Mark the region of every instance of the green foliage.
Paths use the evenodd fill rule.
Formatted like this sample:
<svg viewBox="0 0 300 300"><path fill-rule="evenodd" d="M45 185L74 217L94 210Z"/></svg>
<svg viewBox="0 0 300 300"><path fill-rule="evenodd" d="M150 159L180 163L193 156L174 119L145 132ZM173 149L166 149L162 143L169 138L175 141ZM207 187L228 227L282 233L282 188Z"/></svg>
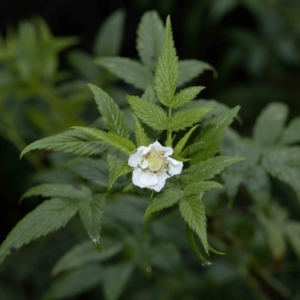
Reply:
<svg viewBox="0 0 300 300"><path fill-rule="evenodd" d="M113 133L108 133L101 131L97 129L84 127L73 127L76 131L80 131L87 135L88 136L92 136L94 140L95 139L101 141L101 140L108 145L112 146L124 153L127 154L131 154L136 148L132 141L120 136Z"/></svg>
<svg viewBox="0 0 300 300"><path fill-rule="evenodd" d="M165 208L167 208L174 205L178 202L180 201L183 196L183 193L181 189L177 188L170 188L161 193L152 199L146 210L144 217L144 220L147 221L153 213L157 212Z"/></svg>
<svg viewBox="0 0 300 300"><path fill-rule="evenodd" d="M168 128L168 118L166 114L162 108L156 104L143 99L136 96L127 96L127 100L137 117L143 122L154 129L160 130L164 130Z"/></svg>
<svg viewBox="0 0 300 300"><path fill-rule="evenodd" d="M134 121L134 129L136 141L137 147L142 146L148 145L149 144L149 140L142 125L138 119L135 115L133 115Z"/></svg>
<svg viewBox="0 0 300 300"><path fill-rule="evenodd" d="M153 77L150 71L145 68L142 64L136 61L130 59L118 57L101 57L96 59L95 58L95 63L100 66L104 67L110 71L113 74L123 79L127 83L132 85L139 89L145 90L148 85L153 85Z"/></svg>
<svg viewBox="0 0 300 300"><path fill-rule="evenodd" d="M174 155L177 156L179 155L185 146L188 140L193 132L198 126L197 124L196 126L192 127L177 144L174 149Z"/></svg>
<svg viewBox="0 0 300 300"><path fill-rule="evenodd" d="M178 84L179 71L178 70L178 59L177 57L173 39L171 26L170 17L168 17L166 22L166 26L163 41L161 52L158 60L157 67L155 73L155 90L158 100L163 104L168 107L172 107L174 100L174 96L176 88Z"/></svg>
<svg viewBox="0 0 300 300"><path fill-rule="evenodd" d="M113 56L117 56L120 51L123 38L123 32L125 20L125 12L122 10L117 10L109 16L109 17L102 25L96 36L94 44L93 50L96 55L102 56L106 56L110 55ZM114 33L112 36L112 32Z"/></svg>
<svg viewBox="0 0 300 300"><path fill-rule="evenodd" d="M0 262L2 262L6 256L15 250L20 248L31 241L58 229L66 225L71 218L78 212L78 206L75 202L65 199L55 198L44 202L31 212L24 217L10 233L0 247Z"/></svg>
<svg viewBox="0 0 300 300"><path fill-rule="evenodd" d="M212 66L205 62L197 60L192 59L190 60L185 60L179 61L179 66L178 64L179 71L179 75L178 86L181 86L187 82L188 82L207 71L213 71L213 73L215 77L217 76L217 72L216 71Z"/></svg>
<svg viewBox="0 0 300 300"><path fill-rule="evenodd" d="M48 183L50 184L42 184L38 186L34 187L30 189L25 193L23 195L21 198L22 201L22 199L34 196L53 197L71 198L80 199L86 199L90 197L91 196L91 192L87 187L79 185L61 184L52 184Z"/></svg>
<svg viewBox="0 0 300 300"><path fill-rule="evenodd" d="M299 143L300 141L299 133L300 127L300 117L293 119L289 124L284 130L280 138L279 143L284 145L288 144L292 144Z"/></svg>
<svg viewBox="0 0 300 300"><path fill-rule="evenodd" d="M163 36L164 28L163 24L156 11L151 11L145 13L142 17L139 25L137 31L137 50L143 64L149 68L149 70L154 71L156 68L156 62L158 57L160 53Z"/></svg>
<svg viewBox="0 0 300 300"><path fill-rule="evenodd" d="M200 87L200 86L198 87L192 87L181 90L180 92L175 95L173 104L172 105L173 108L176 108L182 106L195 98L205 87Z"/></svg>
<svg viewBox="0 0 300 300"><path fill-rule="evenodd" d="M52 275L57 275L60 273L73 270L81 267L87 264L104 261L113 257L119 253L122 249L122 245L116 243L109 245L105 245L102 250L101 253L96 249L94 244L90 241L86 241L77 245L70 250L63 256L59 260L55 265L52 271Z"/></svg>
<svg viewBox="0 0 300 300"><path fill-rule="evenodd" d="M211 110L214 108L212 107L205 107L201 108L198 108L187 110L176 112L174 115L173 114L169 120L168 129L174 131L182 130L186 128L191 126L197 122L199 122L202 117Z"/></svg>
<svg viewBox="0 0 300 300"><path fill-rule="evenodd" d="M102 223L103 213L105 205L105 196L100 194L98 195L94 195L93 197L79 203L79 215L82 222L89 236L97 247L100 247L100 232Z"/></svg>
<svg viewBox="0 0 300 300"><path fill-rule="evenodd" d="M82 155L93 155L103 153L108 147L96 136L90 132L86 131L82 131L78 129L73 129L68 131L52 136L42 139L32 143L25 148L21 153L21 157L28 152L33 150L42 149L48 150L61 151L66 153L70 153Z"/></svg>
<svg viewBox="0 0 300 300"><path fill-rule="evenodd" d="M219 150L220 145L224 137L227 128L231 123L238 112L239 108L240 107L236 107L236 108L218 115L206 123L201 133L197 138L196 142L202 142L205 144L201 147L200 151L196 152L192 155L193 163L196 163L207 159L215 156L215 155Z"/></svg>
<svg viewBox="0 0 300 300"><path fill-rule="evenodd" d="M195 231L198 236L199 237L206 252L208 255L209 249L208 243L207 241L206 226L206 222L205 209L201 199L191 196L187 196L182 199L179 203L179 209L181 214L185 221L190 227L193 231Z"/></svg>
<svg viewBox="0 0 300 300"><path fill-rule="evenodd" d="M48 291L45 293L41 299L45 300L56 299L63 299L67 297L73 297L86 291L99 284L103 279L102 268L97 265L88 265L84 267L71 272L64 275L55 281Z"/></svg>
<svg viewBox="0 0 300 300"><path fill-rule="evenodd" d="M95 100L99 110L103 117L106 126L109 131L123 137L128 138L129 134L129 130L125 120L124 116L117 105L111 97L101 89L95 86L90 84L89 86L95 96Z"/></svg>
<svg viewBox="0 0 300 300"><path fill-rule="evenodd" d="M222 188L224 187L220 184L216 182L208 181L202 181L204 182L199 181L199 182L188 184L184 190L184 196L187 196L201 194L206 191L218 188Z"/></svg>
<svg viewBox="0 0 300 300"><path fill-rule="evenodd" d="M219 156L217 157L208 159L191 166L190 168L183 171L179 178L185 183L197 182L210 179L214 177L215 175L220 173L222 171L228 166L234 163L241 161L245 159L244 157L233 157Z"/></svg>
<svg viewBox="0 0 300 300"><path fill-rule="evenodd" d="M288 109L287 106L281 103L272 103L265 108L258 118L254 127L254 139L255 139L265 146L269 146L278 140L278 139L286 121L288 113Z"/></svg>

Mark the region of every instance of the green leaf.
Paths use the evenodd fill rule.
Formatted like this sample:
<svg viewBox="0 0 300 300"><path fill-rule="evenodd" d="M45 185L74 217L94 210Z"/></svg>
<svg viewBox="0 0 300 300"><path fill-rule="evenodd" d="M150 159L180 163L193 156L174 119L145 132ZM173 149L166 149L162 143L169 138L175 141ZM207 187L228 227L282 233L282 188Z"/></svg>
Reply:
<svg viewBox="0 0 300 300"><path fill-rule="evenodd" d="M192 229L188 226L186 226L186 233L189 243L193 250L201 261L205 263L207 263L206 259L204 257L200 251L196 242L194 238L194 233Z"/></svg>
<svg viewBox="0 0 300 300"><path fill-rule="evenodd" d="M194 195L200 194L206 191L218 188L224 188L222 185L216 182L210 181L199 181L199 182L188 184L184 190L184 194L185 196Z"/></svg>
<svg viewBox="0 0 300 300"><path fill-rule="evenodd" d="M269 146L275 143L278 139L284 127L288 114L288 108L285 104L281 103L271 103L263 110L257 119L254 128L254 138L258 141L265 146Z"/></svg>
<svg viewBox="0 0 300 300"><path fill-rule="evenodd" d="M181 189L177 188L173 188L171 189L167 189L159 194L151 200L146 210L143 220L145 221L150 218L150 217L153 213L169 207L172 206L182 199L183 195L183 193Z"/></svg>
<svg viewBox="0 0 300 300"><path fill-rule="evenodd" d="M184 83L188 82L207 71L213 71L213 73L215 77L217 76L217 72L216 71L212 66L205 62L198 60L190 59L192 60L183 60L179 61L179 75L178 86L182 86Z"/></svg>
<svg viewBox="0 0 300 300"><path fill-rule="evenodd" d="M158 102L156 98L155 93L152 86L149 85L142 96L142 99L147 100L147 101L155 103Z"/></svg>
<svg viewBox="0 0 300 300"><path fill-rule="evenodd" d="M117 135L113 133L107 133L103 131L97 129L84 127L80 127L76 126L77 127L71 127L76 130L81 131L91 136L95 139L101 140L107 144L114 147L124 153L128 155L135 151L136 147L133 143L133 142L123 137Z"/></svg>
<svg viewBox="0 0 300 300"><path fill-rule="evenodd" d="M174 108L180 107L194 99L205 87L201 86L197 86L195 87L190 87L182 90L176 94L173 102L171 107Z"/></svg>
<svg viewBox="0 0 300 300"><path fill-rule="evenodd" d="M56 275L63 272L73 270L82 267L87 264L91 263L100 262L108 259L120 253L123 247L121 244L115 243L109 245L103 246L101 253L96 249L94 244L90 241L84 241L74 247L61 257L54 267L52 271L52 275Z"/></svg>
<svg viewBox="0 0 300 300"><path fill-rule="evenodd" d="M209 251L209 246L207 240L206 223L206 219L204 206L201 200L198 198L191 196L187 197L184 197L179 203L179 209L181 214L183 218L192 230L196 232L196 233L200 239L205 250L208 255Z"/></svg>
<svg viewBox="0 0 300 300"><path fill-rule="evenodd" d="M79 157L67 162L65 166L67 167L76 174L85 179L91 182L93 182L99 185L107 187L108 183L108 175L107 164L102 160L104 159L93 159L86 157Z"/></svg>
<svg viewBox="0 0 300 300"><path fill-rule="evenodd" d="M289 124L284 130L279 140L279 143L282 144L286 145L287 144L292 144L299 143L300 141L300 133L299 135L300 129L300 117L293 119Z"/></svg>
<svg viewBox="0 0 300 300"><path fill-rule="evenodd" d="M34 150L41 149L57 151L61 151L66 153L70 153L82 155L94 155L102 153L107 150L107 146L101 140L90 133L86 131L76 130L72 129L65 132L36 141L28 145L22 152L20 156L21 157L28 152Z"/></svg>
<svg viewBox="0 0 300 300"><path fill-rule="evenodd" d="M285 234L287 237L296 255L300 258L300 223L295 221L289 221L285 224L284 228Z"/></svg>
<svg viewBox="0 0 300 300"><path fill-rule="evenodd" d="M103 215L103 213L105 206L105 196L100 194L94 196L91 198L86 200L79 203L79 215L82 222L89 236L98 249L100 249L100 233Z"/></svg>
<svg viewBox="0 0 300 300"><path fill-rule="evenodd" d="M129 130L125 120L124 116L118 106L110 96L101 89L92 84L88 84L94 95L99 110L102 115L106 125L107 129L111 132L123 137L128 138L129 136Z"/></svg>
<svg viewBox="0 0 300 300"><path fill-rule="evenodd" d="M123 38L123 34L125 19L125 12L120 9L111 14L104 22L96 36L95 42L93 46L93 51L96 55L103 56L117 56L120 51Z"/></svg>
<svg viewBox="0 0 300 300"><path fill-rule="evenodd" d="M159 106L155 104L143 99L136 96L131 96L127 95L127 100L137 117L143 122L149 126L154 129L160 130L164 130L167 129L168 125L168 118L164 110Z"/></svg>
<svg viewBox="0 0 300 300"><path fill-rule="evenodd" d="M41 300L63 299L70 298L74 298L75 296L87 291L101 283L103 279L103 269L99 265L95 264L93 265L89 265L77 270L71 272L57 279L52 285L49 289L41 298Z"/></svg>
<svg viewBox="0 0 300 300"><path fill-rule="evenodd" d="M299 183L300 173L300 147L289 147L291 148L277 149L271 150L266 152L262 160L262 164L265 170L274 177L285 183L293 188L297 195L300 200L300 187Z"/></svg>
<svg viewBox="0 0 300 300"><path fill-rule="evenodd" d="M86 199L90 197L91 195L91 191L86 187L81 185L59 184L55 183L51 184L52 183L48 183L46 184L42 184L32 188L22 195L21 200L25 198L32 197L32 196L55 197L70 198L81 199Z"/></svg>
<svg viewBox="0 0 300 300"><path fill-rule="evenodd" d="M60 199L58 198L47 201L45 201L31 212L26 215L13 229L1 245L0 250L0 263L4 260L6 256L15 250L20 248L24 245L29 243L29 242L65 226L72 217L77 213L78 205L70 200Z"/></svg>
<svg viewBox="0 0 300 300"><path fill-rule="evenodd" d="M137 50L143 64L147 67L153 72L156 68L156 62L159 56L162 44L163 37L164 31L164 26L159 16L156 11L150 11L145 13L142 17L138 27L137 34Z"/></svg>
<svg viewBox="0 0 300 300"><path fill-rule="evenodd" d="M134 265L130 262L124 262L118 264L112 265L105 267L104 272L103 289L105 297L106 300L118 300L121 295L126 285L126 284L130 277L134 269Z"/></svg>
<svg viewBox="0 0 300 300"><path fill-rule="evenodd" d="M171 107L174 100L174 96L178 82L178 75L179 77L178 68L178 59L177 57L173 39L171 26L170 17L168 17L166 22L166 26L163 41L161 52L159 57L157 66L155 74L154 85L155 92L157 97L160 102L166 106Z"/></svg>
<svg viewBox="0 0 300 300"><path fill-rule="evenodd" d="M177 112L170 117L168 129L172 131L175 131L182 130L193 125L193 124L197 122L207 113L214 108L212 107L202 107L204 108L199 108L181 111Z"/></svg>
<svg viewBox="0 0 300 300"><path fill-rule="evenodd" d="M139 89L145 90L149 85L153 85L153 76L150 71L145 68L142 64L136 61L130 59L118 57L102 57L94 59L96 64L105 68L118 77L123 80L127 83L130 84Z"/></svg>
<svg viewBox="0 0 300 300"><path fill-rule="evenodd" d="M177 144L174 149L174 156L178 156L181 152L188 140L193 132L198 126L197 124L196 126L192 127Z"/></svg>
<svg viewBox="0 0 300 300"><path fill-rule="evenodd" d="M227 128L231 123L238 112L240 107L235 108L230 110L215 117L208 122L206 124L201 132L201 134L196 138L195 142L204 142L205 144L199 151L194 153L191 157L193 160L193 164L207 159L215 156L215 155L219 150L220 145L224 137Z"/></svg>
<svg viewBox="0 0 300 300"><path fill-rule="evenodd" d="M207 180L213 177L221 172L228 166L239 161L241 161L245 159L244 157L235 157L219 156L217 157L208 159L208 160L200 162L183 171L180 176L179 178L184 182L188 183Z"/></svg>
<svg viewBox="0 0 300 300"><path fill-rule="evenodd" d="M142 146L148 146L149 144L149 140L142 125L138 119L135 115L133 115L134 121L134 129L136 140L137 147Z"/></svg>

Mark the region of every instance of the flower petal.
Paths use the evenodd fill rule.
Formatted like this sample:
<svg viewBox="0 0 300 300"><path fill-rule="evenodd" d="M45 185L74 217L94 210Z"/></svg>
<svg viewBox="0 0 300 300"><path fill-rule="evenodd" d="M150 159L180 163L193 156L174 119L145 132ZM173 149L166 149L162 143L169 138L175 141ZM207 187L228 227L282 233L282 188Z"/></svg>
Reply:
<svg viewBox="0 0 300 300"><path fill-rule="evenodd" d="M171 178L170 177L166 172L165 170L164 172L158 175L158 184L154 186L153 186L152 190L153 188L156 192L160 192L161 190L164 186L167 178Z"/></svg>
<svg viewBox="0 0 300 300"><path fill-rule="evenodd" d="M144 159L141 159L139 163L139 164L142 169L146 169L148 166L148 161Z"/></svg>
<svg viewBox="0 0 300 300"><path fill-rule="evenodd" d="M165 160L167 160L169 164L169 168L168 173L172 176L180 174L182 172L183 164L183 163L172 158L169 157Z"/></svg>
<svg viewBox="0 0 300 300"><path fill-rule="evenodd" d="M138 168L134 170L132 176L132 180L133 184L139 187L143 188L146 186L141 182L141 178L144 172L142 169Z"/></svg>
<svg viewBox="0 0 300 300"><path fill-rule="evenodd" d="M142 184L146 187L150 187L149 188L156 185L158 182L158 175L150 172L143 172L143 173L140 180Z"/></svg>
<svg viewBox="0 0 300 300"><path fill-rule="evenodd" d="M144 146L142 146L137 149L137 152L134 153L130 155L128 161L128 165L135 168L135 167L139 167L138 166L143 154L143 150L147 147Z"/></svg>
<svg viewBox="0 0 300 300"><path fill-rule="evenodd" d="M173 149L170 147L164 147L157 141L153 143L148 146L152 148L152 149L165 152L164 157L168 157L168 156L173 154Z"/></svg>

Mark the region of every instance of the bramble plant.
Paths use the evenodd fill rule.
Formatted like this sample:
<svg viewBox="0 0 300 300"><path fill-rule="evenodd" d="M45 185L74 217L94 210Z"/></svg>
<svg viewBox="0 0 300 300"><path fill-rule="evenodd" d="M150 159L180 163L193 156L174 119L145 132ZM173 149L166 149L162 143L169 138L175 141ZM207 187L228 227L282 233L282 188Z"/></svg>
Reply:
<svg viewBox="0 0 300 300"><path fill-rule="evenodd" d="M119 298L137 266L148 278L156 278L172 292L168 293L162 292L159 299L183 299L183 295L193 299L199 288L199 280L193 280L195 260L199 258L203 266L210 265L210 253L222 254L234 251L226 263L233 264L231 278L244 281L256 291L249 295L263 294L257 286L261 277L281 295L289 297L289 292L272 277L264 264L265 250L261 242L263 234L267 234L267 242L276 264L282 260L287 248L287 240L296 254L300 257L299 237L300 223L289 219L287 209L276 203L271 190L272 184L268 174L290 185L300 198L299 181L299 147L295 146L299 141L300 118L293 119L285 129L288 110L284 104L272 103L259 116L254 128L253 138L244 138L229 127L235 119L239 120L239 107L230 108L214 100L195 99L205 87L199 86L179 88L205 71L217 72L209 64L196 60L178 60L174 45L170 17L167 18L165 28L156 12L148 12L143 15L137 31L137 48L141 63L127 58L103 55L118 55L120 40L106 52L95 49L95 64L104 68L127 83L143 91L143 95L126 95L128 106L120 108L110 95L95 84L102 82L94 64L92 73L85 67L80 67L79 60L91 63L92 57L77 51L70 60L94 84L88 84L101 116L90 127L74 126L64 132L33 142L22 151L21 157L33 150L47 150L67 153L63 158L63 169L76 175L58 183L43 183L28 190L20 200L38 195L47 199L19 222L0 247L0 263L9 255L29 242L63 227L77 214L90 239L75 246L57 261L52 271L53 275L65 274L58 278L43 295L42 299L61 299L77 295L101 283L105 299L114 300ZM226 192L230 208L241 191L251 200L240 214L228 210L223 200ZM219 261L209 269L211 273L200 285L207 285L212 277L219 277L225 264ZM120 28L125 16L120 11L112 17L111 22ZM182 264L179 256L192 248L195 253L194 257ZM157 296L155 286L150 294L153 299ZM238 269L234 263L244 267ZM133 288L135 295L137 288L135 284ZM103 42L105 33L99 39ZM143 295L142 288L137 295ZM112 263L103 262L110 259ZM187 274L185 279L182 270Z"/></svg>

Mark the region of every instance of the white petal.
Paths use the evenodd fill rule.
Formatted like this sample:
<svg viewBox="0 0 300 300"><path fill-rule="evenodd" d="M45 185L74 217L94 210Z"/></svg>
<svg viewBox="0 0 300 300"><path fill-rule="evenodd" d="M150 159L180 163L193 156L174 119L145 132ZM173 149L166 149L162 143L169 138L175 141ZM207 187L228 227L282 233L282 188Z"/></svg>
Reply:
<svg viewBox="0 0 300 300"><path fill-rule="evenodd" d="M157 141L152 144L148 146L152 148L152 149L165 152L164 157L168 157L168 156L173 154L173 149L170 147L164 147Z"/></svg>
<svg viewBox="0 0 300 300"><path fill-rule="evenodd" d="M146 160L142 160L144 159L140 160L139 164L142 169L146 169L148 166L148 161Z"/></svg>
<svg viewBox="0 0 300 300"><path fill-rule="evenodd" d="M146 187L145 186L141 181L141 178L144 172L142 169L138 168L134 170L132 176L132 180L133 184L142 188Z"/></svg>
<svg viewBox="0 0 300 300"><path fill-rule="evenodd" d="M152 190L153 188L156 192L160 192L163 187L164 187L166 180L166 179L170 177L166 172L165 170L164 172L158 175L158 184L154 186L153 186Z"/></svg>
<svg viewBox="0 0 300 300"><path fill-rule="evenodd" d="M142 154L144 155L148 153L148 151L149 153L151 149L151 145L147 146L149 147L145 147Z"/></svg>
<svg viewBox="0 0 300 300"><path fill-rule="evenodd" d="M169 157L165 160L167 160L169 164L169 169L168 173L172 176L179 174L182 172L183 164L183 163L172 158Z"/></svg>
<svg viewBox="0 0 300 300"><path fill-rule="evenodd" d="M149 188L156 185L158 182L158 175L156 174L154 174L150 172L143 172L143 173L140 180L141 182L145 187L149 187Z"/></svg>
<svg viewBox="0 0 300 300"><path fill-rule="evenodd" d="M136 152L130 155L128 161L128 165L132 167L138 167L140 161L143 154L143 150L147 147L144 146L142 146L138 148Z"/></svg>

